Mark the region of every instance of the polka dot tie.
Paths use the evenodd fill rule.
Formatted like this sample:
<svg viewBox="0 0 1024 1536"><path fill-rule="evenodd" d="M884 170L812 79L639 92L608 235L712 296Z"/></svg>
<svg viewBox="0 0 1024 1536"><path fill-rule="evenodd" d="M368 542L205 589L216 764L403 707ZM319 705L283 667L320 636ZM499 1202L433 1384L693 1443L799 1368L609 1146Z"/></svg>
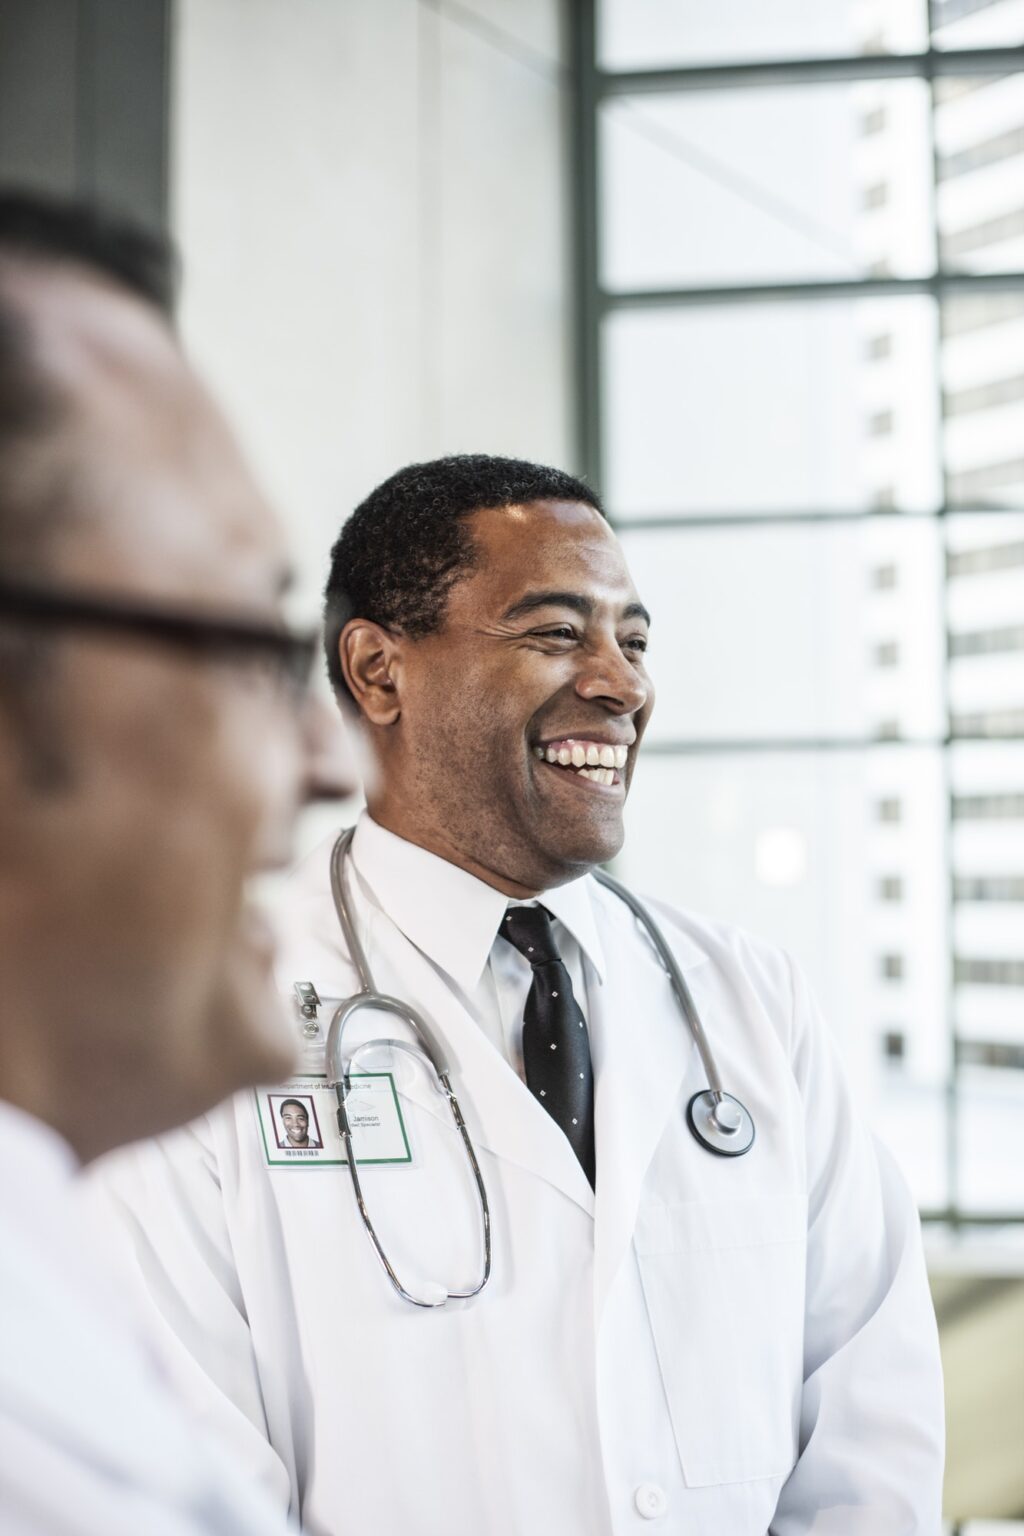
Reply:
<svg viewBox="0 0 1024 1536"><path fill-rule="evenodd" d="M532 966L534 978L525 1004L522 1046L527 1085L565 1134L591 1183L595 1186L594 1101L592 1066L586 1023L573 992L569 974L556 948L551 916L542 906L512 907L504 917L499 932Z"/></svg>

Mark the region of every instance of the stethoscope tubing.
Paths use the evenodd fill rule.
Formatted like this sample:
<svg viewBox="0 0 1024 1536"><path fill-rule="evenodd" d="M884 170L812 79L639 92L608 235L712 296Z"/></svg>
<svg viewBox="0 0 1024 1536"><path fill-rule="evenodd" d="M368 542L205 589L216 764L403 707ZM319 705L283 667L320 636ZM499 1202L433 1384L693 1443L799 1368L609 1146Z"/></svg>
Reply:
<svg viewBox="0 0 1024 1536"><path fill-rule="evenodd" d="M377 992L365 952L357 933L345 887L345 860L355 829L342 830L332 849L330 868L332 895L349 956L359 978L360 990L336 1006L328 1032L325 1053L327 1083L337 1090L338 1117L357 1205L367 1234L392 1286L402 1299L422 1308L442 1307L448 1299L468 1299L480 1293L491 1275L491 1223L488 1197L475 1149L451 1083L447 1056L435 1032L415 1009L400 999ZM432 1298L418 1297L403 1285L388 1258L370 1216L357 1167L346 1106L354 1051L345 1060L343 1043L345 1027L356 1010L368 1006L397 1015L411 1028L435 1075L439 1090L446 1098L470 1164L480 1204L484 1253L482 1277L474 1287L455 1291L432 1285ZM644 903L619 881L601 869L593 871L598 882L624 902L645 930L664 968L699 1055L709 1087L692 1096L687 1107L687 1123L697 1142L710 1152L728 1158L743 1155L754 1142L754 1123L745 1105L723 1090L716 1061L691 993L670 946ZM410 1050L404 1042L387 1042Z"/></svg>

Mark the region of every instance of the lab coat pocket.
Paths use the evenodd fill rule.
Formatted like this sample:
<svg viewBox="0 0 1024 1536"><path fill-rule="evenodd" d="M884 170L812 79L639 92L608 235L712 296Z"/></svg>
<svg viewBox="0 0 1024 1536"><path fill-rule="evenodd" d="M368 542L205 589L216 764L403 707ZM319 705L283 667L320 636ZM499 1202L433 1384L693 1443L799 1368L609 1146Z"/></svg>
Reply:
<svg viewBox="0 0 1024 1536"><path fill-rule="evenodd" d="M639 1210L634 1245L685 1483L697 1487L786 1475L795 1463L801 1390L806 1224L804 1204L798 1197L765 1196L706 1204L648 1204Z"/></svg>

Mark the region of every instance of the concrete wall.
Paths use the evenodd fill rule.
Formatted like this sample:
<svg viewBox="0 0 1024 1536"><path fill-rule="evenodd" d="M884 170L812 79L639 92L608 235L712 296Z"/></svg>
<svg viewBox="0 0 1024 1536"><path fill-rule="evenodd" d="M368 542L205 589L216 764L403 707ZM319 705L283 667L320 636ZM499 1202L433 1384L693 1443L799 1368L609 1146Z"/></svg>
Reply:
<svg viewBox="0 0 1024 1536"><path fill-rule="evenodd" d="M377 482L406 461L452 451L507 452L567 465L571 460L567 36L559 0L177 0L172 39L171 222L186 261L183 328L191 352L218 389L293 533L302 579L303 608L311 609L323 578L327 552L346 514Z"/></svg>

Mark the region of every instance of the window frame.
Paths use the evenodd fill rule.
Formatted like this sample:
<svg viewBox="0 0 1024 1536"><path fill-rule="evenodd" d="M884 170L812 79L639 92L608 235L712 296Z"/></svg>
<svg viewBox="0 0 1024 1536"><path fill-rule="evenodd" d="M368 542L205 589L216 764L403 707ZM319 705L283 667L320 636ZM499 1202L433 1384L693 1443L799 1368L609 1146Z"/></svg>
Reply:
<svg viewBox="0 0 1024 1536"><path fill-rule="evenodd" d="M738 59L727 63L610 71L597 65L597 0L582 0L572 8L574 251L576 356L577 456L580 472L598 487L604 483L602 328L608 316L627 310L722 306L774 300L807 303L834 297L866 298L923 293L934 298L941 322L944 298L1009 292L1024 297L1024 271L977 274L949 270L943 263L935 195L945 167L935 147L934 122L939 85L944 81L1024 72L1024 47L993 47L964 50L930 47L918 53L770 60ZM600 204L599 117L603 103L616 97L709 90L756 90L762 87L919 78L927 83L932 134L930 215L937 263L931 274L908 279L881 275L849 280L704 285L611 292L601 285L599 261ZM947 585L957 556L944 537L940 600L945 619L940 665L947 710L947 733L929 743L940 750L944 768L946 808L944 851L947 896L946 1025L949 1047L946 1150L948 1202L943 1209L922 1211L922 1219L952 1227L1024 1224L1024 1214L962 1209L958 1195L960 1052L956 1024L956 985L952 933L957 897L952 852L952 831L957 801L951 771L952 747L966 741L992 742L990 734L954 734L949 685L951 645ZM741 538L744 527L857 520L891 520L925 515L945 528L947 517L970 515L977 509L953 502L942 442L947 423L939 377L934 381L939 407L939 451L944 495L935 510L909 512L875 505L852 511L782 511L745 518L741 509L712 515L637 517L621 523L623 531L686 532L723 524ZM878 735L856 739L710 741L705 739L657 743L658 755L760 753L787 751L874 750ZM930 40L943 19L934 0L920 0L926 8ZM1024 740L1024 722L998 736L999 743ZM885 736L885 747L922 745L921 740ZM1024 506L984 509L1019 516Z"/></svg>

